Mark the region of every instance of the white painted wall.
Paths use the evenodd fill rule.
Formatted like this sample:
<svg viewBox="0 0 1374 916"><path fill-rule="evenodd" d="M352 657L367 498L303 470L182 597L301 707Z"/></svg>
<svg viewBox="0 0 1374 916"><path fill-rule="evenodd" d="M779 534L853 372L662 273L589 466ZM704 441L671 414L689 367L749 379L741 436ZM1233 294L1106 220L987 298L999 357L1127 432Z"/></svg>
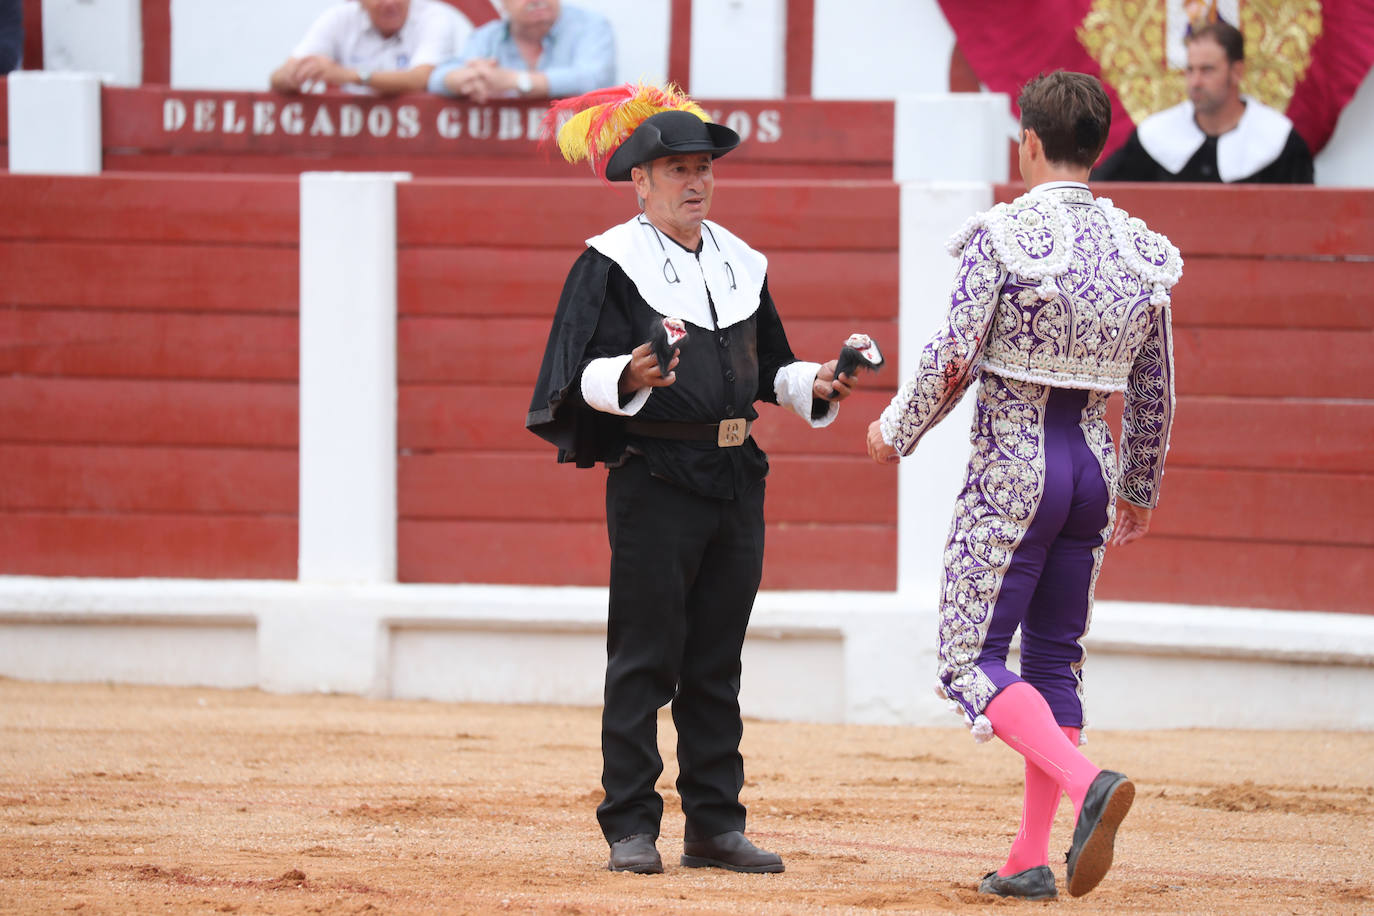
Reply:
<svg viewBox="0 0 1374 916"><path fill-rule="evenodd" d="M815 0L812 95L822 99L891 99L903 94L948 92L950 58L955 38L935 0Z"/></svg>
<svg viewBox="0 0 1374 916"><path fill-rule="evenodd" d="M171 0L171 86L181 89L212 89L250 91L267 91L270 73L286 59L314 20L337 0L238 0L230 4L212 0Z"/></svg>
<svg viewBox="0 0 1374 916"><path fill-rule="evenodd" d="M172 40L171 83L176 89L266 90L269 73L284 61L318 15L338 0L238 0L230 5L216 0L172 0ZM666 78L670 0L578 0L577 5L603 13L614 23L617 34L617 79L659 82ZM500 10L500 3L493 0L494 9Z"/></svg>
<svg viewBox="0 0 1374 916"><path fill-rule="evenodd" d="M104 75L107 82L119 85L139 85L142 79L142 58L141 3L137 0L42 0L42 25L44 68L49 70L90 72Z"/></svg>
<svg viewBox="0 0 1374 916"><path fill-rule="evenodd" d="M602 699L606 589L404 585L327 585L275 582L0 577L0 675L42 682L112 682L263 689L276 692L343 692L383 698L598 706ZM1366 616L1098 602L1088 638L1089 722L1095 729L1222 728L1374 730L1374 706L1352 701L1374 691L1374 618ZM898 593L763 592L757 602L743 653L741 704L744 716L780 720L961 727L934 693L936 624L933 600L913 600Z"/></svg>
<svg viewBox="0 0 1374 916"><path fill-rule="evenodd" d="M1321 152L1315 158L1316 184L1325 186L1374 187L1374 170L1370 169L1371 153L1374 149L1374 71L1370 71L1355 96L1343 111L1333 135Z"/></svg>
<svg viewBox="0 0 1374 916"><path fill-rule="evenodd" d="M786 0L693 0L690 85L693 95L704 98L781 98L784 93L784 56L786 21Z"/></svg>
<svg viewBox="0 0 1374 916"><path fill-rule="evenodd" d="M602 13L611 21L616 35L617 68L616 73L617 82L630 82L663 83L667 78L669 49L670 0L571 0L576 5Z"/></svg>

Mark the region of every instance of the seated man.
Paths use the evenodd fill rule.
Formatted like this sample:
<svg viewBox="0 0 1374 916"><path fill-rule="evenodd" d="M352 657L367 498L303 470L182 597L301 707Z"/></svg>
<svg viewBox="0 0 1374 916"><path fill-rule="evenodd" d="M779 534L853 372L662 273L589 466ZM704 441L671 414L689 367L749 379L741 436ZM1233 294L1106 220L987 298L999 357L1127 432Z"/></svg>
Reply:
<svg viewBox="0 0 1374 916"><path fill-rule="evenodd" d="M1314 183L1314 163L1308 147L1286 116L1251 97L1240 95L1240 84L1244 71L1244 46L1241 31L1221 20L1190 30L1186 39L1188 100L1144 119L1123 145L1092 172L1093 181L1162 181L1195 182Z"/></svg>
<svg viewBox="0 0 1374 916"><path fill-rule="evenodd" d="M456 53L463 21L455 9L440 0L359 0L330 7L316 20L286 62L270 75L271 89L281 92L298 92L337 85L355 92L385 95L423 91L436 64Z"/></svg>
<svg viewBox="0 0 1374 916"><path fill-rule="evenodd" d="M615 48L613 31L608 20L599 14L571 6L562 6L559 0L502 0L507 18L486 24L473 31L461 55L437 67L429 79L429 91L454 97L466 97L480 103L496 97L556 98L578 95L615 82Z"/></svg>

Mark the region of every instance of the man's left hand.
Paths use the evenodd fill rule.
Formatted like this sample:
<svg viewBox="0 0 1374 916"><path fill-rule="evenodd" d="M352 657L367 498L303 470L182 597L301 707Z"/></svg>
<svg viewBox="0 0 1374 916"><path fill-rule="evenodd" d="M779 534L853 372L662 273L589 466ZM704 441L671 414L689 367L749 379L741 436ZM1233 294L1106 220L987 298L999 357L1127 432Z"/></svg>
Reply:
<svg viewBox="0 0 1374 916"><path fill-rule="evenodd" d="M821 365L813 384L813 397L822 400L841 401L851 395L856 385L856 379L847 374L842 373L837 378L835 371L838 360L831 360Z"/></svg>
<svg viewBox="0 0 1374 916"><path fill-rule="evenodd" d="M879 464L897 464L900 460L900 456L893 446L887 444L882 437L880 421L876 420L870 424L867 434L867 446L870 457Z"/></svg>

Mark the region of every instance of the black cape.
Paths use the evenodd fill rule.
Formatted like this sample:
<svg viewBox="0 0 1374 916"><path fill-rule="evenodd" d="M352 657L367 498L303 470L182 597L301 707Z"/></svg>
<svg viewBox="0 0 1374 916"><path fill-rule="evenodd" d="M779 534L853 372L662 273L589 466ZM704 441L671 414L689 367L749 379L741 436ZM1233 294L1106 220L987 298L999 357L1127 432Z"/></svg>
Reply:
<svg viewBox="0 0 1374 916"><path fill-rule="evenodd" d="M557 447L559 462L575 462L578 467L586 467L618 457L624 448L623 419L586 406L576 390L588 345L596 330L612 264L608 258L581 258L572 266L555 313L525 424L534 433Z"/></svg>

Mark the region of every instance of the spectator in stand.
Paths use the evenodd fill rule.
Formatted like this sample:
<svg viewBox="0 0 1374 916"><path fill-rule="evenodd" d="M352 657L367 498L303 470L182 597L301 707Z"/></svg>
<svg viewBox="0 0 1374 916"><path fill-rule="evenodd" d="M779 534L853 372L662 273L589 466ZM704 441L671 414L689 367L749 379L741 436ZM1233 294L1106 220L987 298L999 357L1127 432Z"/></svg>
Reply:
<svg viewBox="0 0 1374 916"><path fill-rule="evenodd" d="M6 74L19 68L22 60L23 42L23 0L0 0L0 75Z"/></svg>
<svg viewBox="0 0 1374 916"><path fill-rule="evenodd" d="M465 97L479 103L498 97L527 98L557 98L580 95L615 82L615 41L610 21L599 14L553 0L501 0L507 17L478 27L469 38L460 56L437 67L429 79L429 91L453 97Z"/></svg>
<svg viewBox="0 0 1374 916"><path fill-rule="evenodd" d="M1243 33L1215 16L1213 20L1191 27L1186 38L1188 100L1144 119L1123 145L1091 173L1094 181L1246 182L1313 184L1315 164L1308 146L1284 114L1239 91L1245 67Z"/></svg>
<svg viewBox="0 0 1374 916"><path fill-rule="evenodd" d="M387 95L423 91L436 65L456 53L464 21L455 9L441 0L359 0L330 7L316 20L286 62L271 74L270 85L274 91L293 93L337 86L353 92Z"/></svg>

